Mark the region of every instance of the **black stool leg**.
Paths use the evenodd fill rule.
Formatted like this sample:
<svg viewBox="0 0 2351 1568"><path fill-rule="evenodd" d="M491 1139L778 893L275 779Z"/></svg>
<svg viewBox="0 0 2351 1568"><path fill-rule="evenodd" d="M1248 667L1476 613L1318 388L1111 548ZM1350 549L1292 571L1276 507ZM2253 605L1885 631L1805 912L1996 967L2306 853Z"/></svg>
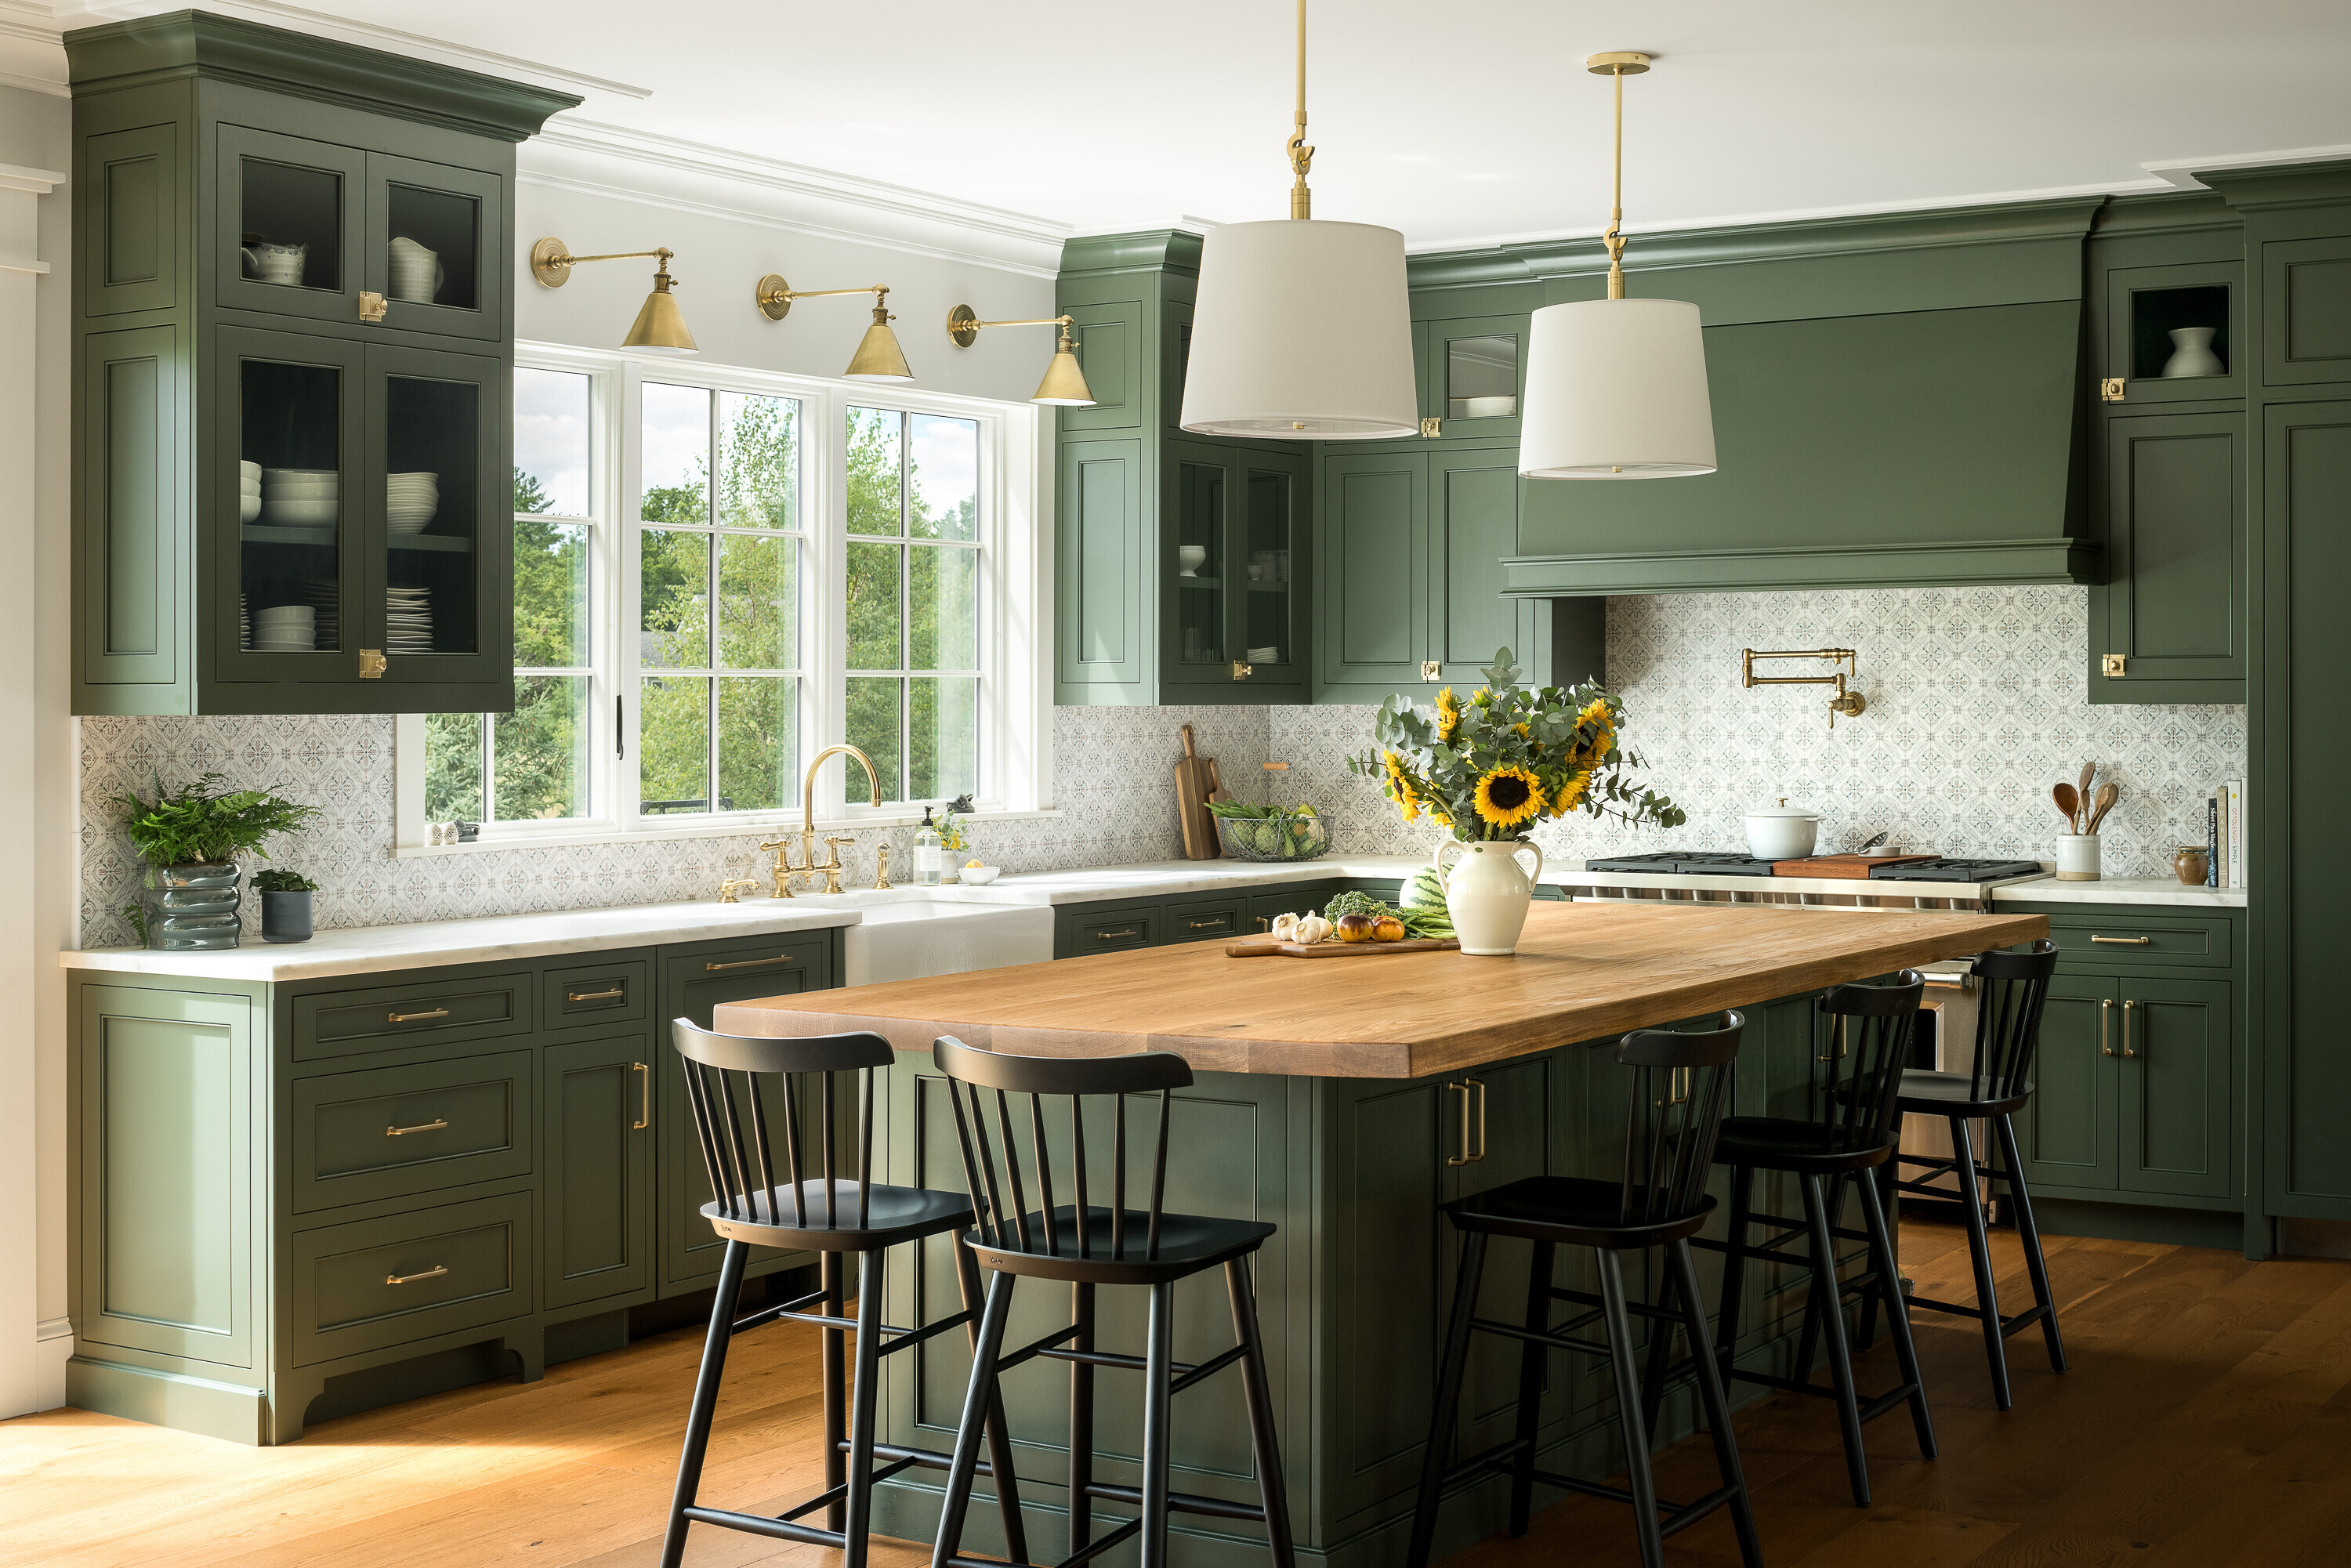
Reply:
<svg viewBox="0 0 2351 1568"><path fill-rule="evenodd" d="M1879 1211L1890 1218L1893 1211L1891 1176L1898 1166L1899 1148L1897 1138L1896 1150L1880 1166L1864 1173L1856 1178L1856 1184L1869 1183L1876 1196ZM1856 1353L1865 1356L1875 1346L1880 1299L1876 1292L1864 1295L1855 1343ZM1904 1310L1898 1299L1898 1279L1890 1311Z"/></svg>
<svg viewBox="0 0 2351 1568"><path fill-rule="evenodd" d="M974 1486L979 1448L998 1376L998 1365L1017 1277L997 1272L990 1280L974 1355L973 1364L945 1488L941 1517L932 1559L932 1568L944 1568L960 1550L964 1522Z"/></svg>
<svg viewBox="0 0 2351 1568"><path fill-rule="evenodd" d="M1647 1433L1642 1419L1642 1393L1632 1345L1632 1332L1618 1255L1613 1250L1599 1248L1596 1252L1605 1321L1638 1542L1644 1568L1664 1568L1662 1527L1658 1516Z"/></svg>
<svg viewBox="0 0 2351 1568"><path fill-rule="evenodd" d="M1450 1320L1439 1371L1405 1568L1428 1568L1444 1478L1454 1437L1476 1303L1489 1238L1481 1231L1460 1233L1462 1248Z"/></svg>
<svg viewBox="0 0 2351 1568"><path fill-rule="evenodd" d="M1727 1376L1735 1356L1741 1312L1749 1223L1755 1174L1753 1167L1738 1166L1732 1169L1729 1186L1729 1204L1715 1354L1723 1373Z"/></svg>
<svg viewBox="0 0 2351 1568"><path fill-rule="evenodd" d="M2043 1309L2041 1325L2053 1371L2064 1372L2067 1367L2042 1242L2032 1213L2011 1116L2003 1113L1995 1118L2000 1156L2036 1301Z"/></svg>
<svg viewBox="0 0 2351 1568"><path fill-rule="evenodd" d="M1173 1294L1172 1282L1153 1285L1148 1312L1144 1418L1141 1503L1140 1568L1165 1568L1168 1556Z"/></svg>
<svg viewBox="0 0 2351 1568"><path fill-rule="evenodd" d="M1693 1352L1699 1397L1723 1484L1738 1489L1729 1504L1745 1568L1761 1568L1760 1540L1738 1452L1719 1371L1704 1351L1707 1332L1696 1270L1687 1239L1674 1241L1669 1249L1672 1277L1677 1286L1683 1321Z"/></svg>
<svg viewBox="0 0 2351 1568"><path fill-rule="evenodd" d="M1879 1200L1877 1188L1872 1176L1866 1174L1855 1183L1862 1199L1865 1221L1870 1239L1870 1266L1876 1281L1865 1299L1873 1304L1882 1298L1886 1307L1889 1331L1901 1375L1911 1389L1908 1404L1922 1456L1936 1458L1937 1444L1907 1306L1901 1296L1893 1232Z"/></svg>
<svg viewBox="0 0 2351 1568"><path fill-rule="evenodd" d="M1273 1402L1266 1366L1262 1336L1254 1303L1253 1287L1246 1260L1236 1258L1226 1262L1226 1275L1237 1340L1246 1348L1243 1359L1244 1392L1249 1419L1253 1461L1258 1471L1270 1552L1275 1568L1294 1568L1296 1561L1282 1467L1273 1416Z"/></svg>
<svg viewBox="0 0 2351 1568"><path fill-rule="evenodd" d="M825 1482L828 1490L842 1487L846 1476L845 1458L841 1447L846 1437L846 1393L842 1369L843 1333L838 1329L823 1328L820 1333L825 1457ZM820 1255L820 1269L825 1316L839 1318L846 1312L842 1256L829 1250ZM845 1508L837 1500L826 1509L827 1528L838 1531L845 1529Z"/></svg>
<svg viewBox="0 0 2351 1568"><path fill-rule="evenodd" d="M1535 1462L1535 1449L1540 1427L1541 1387L1547 1348L1531 1341L1522 1342L1514 1437L1519 1448L1513 1461L1508 1533L1513 1538L1522 1537L1529 1528ZM1552 1299L1551 1291L1555 1249L1552 1242L1535 1242L1529 1277L1524 1327L1532 1333L1548 1331Z"/></svg>
<svg viewBox="0 0 2351 1568"><path fill-rule="evenodd" d="M684 1510L695 1504L748 1250L747 1243L729 1240L725 1249L703 1355L689 1410L678 1472L661 1557L661 1568L680 1568L688 1524Z"/></svg>
<svg viewBox="0 0 2351 1568"><path fill-rule="evenodd" d="M1808 1296L1808 1328L1812 1320L1824 1325L1829 1347L1828 1360L1834 1387L1851 1486L1856 1506L1867 1507L1871 1500L1858 1397L1841 1304L1841 1289L1834 1239L1831 1233L1822 1177L1805 1174L1801 1180L1812 1250L1813 1278Z"/></svg>
<svg viewBox="0 0 2351 1568"><path fill-rule="evenodd" d="M1976 1173L1976 1155L1964 1117L1949 1118L1968 1229L1980 1313L1996 1407L2004 1411L2011 1407L2012 1399L2004 1351L2004 1340L1991 1261L1980 1183Z"/></svg>
<svg viewBox="0 0 2351 1568"><path fill-rule="evenodd" d="M883 1332L883 1251L861 1254L859 1291L847 1472L846 1521L841 1568L863 1568L867 1560L872 1482L875 1406L881 1339Z"/></svg>
<svg viewBox="0 0 2351 1568"><path fill-rule="evenodd" d="M1671 1322L1651 1319L1646 1321L1649 1338L1644 1391L1643 1416L1645 1428L1654 1439L1657 1432L1670 1360L1675 1326ZM1676 1311L1678 1280L1666 1260L1658 1260L1655 1306L1661 1312ZM1704 1338L1691 1342L1691 1353L1694 1358L1703 1354Z"/></svg>
<svg viewBox="0 0 2351 1568"><path fill-rule="evenodd" d="M1092 1483L1094 1393L1094 1367L1086 1362L1071 1363L1068 1473L1069 1552L1072 1555L1091 1542L1091 1499L1086 1489ZM1071 1348L1088 1353L1093 1351L1094 1286L1087 1283L1072 1284L1072 1320L1078 1330ZM1025 1552L1013 1555L1025 1561Z"/></svg>
<svg viewBox="0 0 2351 1568"><path fill-rule="evenodd" d="M990 1385L987 1435L990 1451L991 1479L1006 1537L1008 1559L1018 1563L1029 1561L1011 1445L999 1387ZM948 1238L956 1259L959 1293L965 1309L974 1314L967 1336L976 1349L984 1299L976 1260L961 1239Z"/></svg>

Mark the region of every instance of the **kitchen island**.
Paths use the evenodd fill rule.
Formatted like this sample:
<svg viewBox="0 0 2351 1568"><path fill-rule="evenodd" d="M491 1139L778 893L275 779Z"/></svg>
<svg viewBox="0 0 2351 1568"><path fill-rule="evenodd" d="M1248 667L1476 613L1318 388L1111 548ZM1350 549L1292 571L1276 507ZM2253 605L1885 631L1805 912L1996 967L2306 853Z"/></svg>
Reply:
<svg viewBox="0 0 2351 1568"><path fill-rule="evenodd" d="M1813 1000L1824 987L2044 936L2042 915L1606 903L1535 904L1514 958L1422 952L1320 961L1226 956L1222 943L1183 946L719 1006L716 1028L744 1034L798 1035L871 1029L899 1048L877 1120L877 1163L893 1183L958 1188L954 1128L928 1051L939 1033L1008 1052L1083 1055L1169 1049L1193 1063L1197 1082L1176 1096L1168 1181L1170 1208L1271 1221L1280 1228L1256 1265L1289 1491L1301 1558L1362 1568L1401 1563L1453 1262L1441 1203L1533 1174L1608 1174L1621 1145L1625 1087L1611 1048L1621 1032L1738 1006L1749 1014L1735 1107L1750 1115L1802 1104L1822 1038ZM1040 1361L1008 1374L1005 1390L1037 1561L1062 1554L1067 1374ZM1238 1380L1218 1377L1177 1403L1176 1490L1247 1503L1256 1496ZM1543 1402L1544 1467L1600 1477L1621 1464L1604 1366L1553 1357ZM968 1362L956 1335L885 1364L884 1441L948 1448ZM1789 1372L1804 1295L1794 1270L1750 1268L1741 1363ZM884 1316L901 1325L953 1312L957 1299L945 1237L892 1260ZM1497 1442L1509 1426L1517 1354L1495 1343L1478 1347L1458 1438L1462 1454ZM1106 1375L1095 1435L1098 1479L1137 1485L1140 1403ZM1252 1527L1179 1514L1174 1551L1186 1568L1265 1562ZM1231 1343L1218 1282L1207 1276L1178 1288L1176 1356L1203 1361ZM932 1536L940 1477L917 1469L882 1489L875 1527L916 1542ZM1505 1488L1494 1481L1444 1512L1440 1556L1499 1528ZM1484 1311L1514 1318L1524 1294L1524 1249L1500 1249L1487 1270ZM1138 1291L1102 1292L1102 1345L1140 1347L1143 1303ZM1014 1343L1066 1322L1066 1301L1040 1288L1016 1298ZM997 1552L990 1510L973 1510L966 1550ZM1688 1428L1680 1399L1667 1403L1666 1436Z"/></svg>

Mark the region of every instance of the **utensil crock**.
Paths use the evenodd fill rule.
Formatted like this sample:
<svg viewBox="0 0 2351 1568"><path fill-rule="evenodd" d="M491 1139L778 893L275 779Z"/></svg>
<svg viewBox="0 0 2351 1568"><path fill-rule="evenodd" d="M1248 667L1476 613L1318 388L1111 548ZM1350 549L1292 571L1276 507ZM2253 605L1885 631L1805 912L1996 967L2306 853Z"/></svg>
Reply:
<svg viewBox="0 0 2351 1568"><path fill-rule="evenodd" d="M2101 881L2101 838L2095 834L2064 834L2056 839L2055 878L2062 881Z"/></svg>

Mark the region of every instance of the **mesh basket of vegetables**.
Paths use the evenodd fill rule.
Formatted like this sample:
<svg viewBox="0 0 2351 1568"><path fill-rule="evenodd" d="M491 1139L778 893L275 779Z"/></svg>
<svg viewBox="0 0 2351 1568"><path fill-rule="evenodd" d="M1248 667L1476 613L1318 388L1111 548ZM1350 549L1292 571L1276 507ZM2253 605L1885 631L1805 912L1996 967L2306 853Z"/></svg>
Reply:
<svg viewBox="0 0 2351 1568"><path fill-rule="evenodd" d="M1330 847L1330 831L1310 805L1290 809L1211 801L1207 807L1214 817L1223 852L1231 858L1260 862L1311 861L1326 853Z"/></svg>

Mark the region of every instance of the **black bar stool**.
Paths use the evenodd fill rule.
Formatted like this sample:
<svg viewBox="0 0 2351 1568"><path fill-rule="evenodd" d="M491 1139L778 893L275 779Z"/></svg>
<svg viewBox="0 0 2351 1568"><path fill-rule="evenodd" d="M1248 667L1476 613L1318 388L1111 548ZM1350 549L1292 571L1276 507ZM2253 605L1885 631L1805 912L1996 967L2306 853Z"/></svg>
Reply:
<svg viewBox="0 0 2351 1568"><path fill-rule="evenodd" d="M1931 1185L1939 1176L1954 1175L1965 1209L1977 1294L1975 1305L1954 1303L1912 1295L1909 1306L1977 1319L1982 1325L1993 1393L2000 1410L2012 1407L2004 1338L2039 1322L2052 1369L2063 1373L2067 1367L2042 1244L2034 1220L2011 1116L2028 1103L2034 1088L2029 1080L2048 991L2060 954L2056 946L2044 938L2023 953L1989 952L1974 959L1974 976L1980 988L1974 1060L1967 1073L1908 1069L1901 1076L1896 1106L1901 1113L1947 1117L1953 1154L1946 1158L1897 1154L1879 1173L1880 1186L1893 1192L1949 1199L1951 1190ZM1996 1179L2007 1184L2007 1203L2016 1223L2036 1304L2022 1313L2001 1316L1993 1276L1980 1181ZM1978 1161L1967 1124L1982 1119L1998 1146L1998 1167ZM1865 1343L1874 1327L1874 1301L1865 1306L1862 1330ZM1906 1166L1918 1174L1902 1176Z"/></svg>
<svg viewBox="0 0 2351 1568"><path fill-rule="evenodd" d="M1719 1379L1712 1357L1688 1240L1716 1207L1705 1189L1744 1023L1741 1014L1727 1011L1710 1031L1641 1030L1623 1038L1618 1061L1632 1068L1624 1172L1618 1182L1553 1176L1527 1178L1444 1206L1464 1242L1407 1557L1407 1568L1428 1568L1442 1492L1460 1479L1492 1472L1511 1478L1510 1535L1526 1533L1534 1483L1631 1503L1645 1568L1660 1568L1665 1538L1728 1504L1747 1568L1761 1568L1760 1542ZM1553 1348L1606 1357L1613 1367L1630 1486L1620 1489L1535 1469L1544 1362ZM1687 1504L1661 1503L1656 1495L1649 1450L1655 1416L1635 1369L1632 1314L1650 1320L1652 1343L1668 1345L1677 1327L1686 1334L1721 1479L1719 1489ZM1473 1332L1506 1336L1522 1343L1515 1434L1504 1443L1447 1467ZM1474 1315L1490 1236L1531 1239L1535 1244L1524 1325L1489 1321ZM1662 1246L1678 1287L1678 1310L1627 1301L1619 1254ZM1561 1244L1593 1248L1602 1288L1599 1296L1552 1286L1555 1250ZM1593 1309L1557 1326L1550 1322L1552 1302L1565 1300ZM1604 1343L1573 1336L1596 1319L1604 1323Z"/></svg>
<svg viewBox="0 0 2351 1568"><path fill-rule="evenodd" d="M872 1183L872 1071L891 1063L892 1047L871 1033L788 1039L731 1037L701 1030L681 1018L672 1025L695 1130L716 1197L700 1209L726 1244L689 1416L661 1561L663 1568L679 1568L689 1523L711 1524L777 1539L841 1549L843 1568L862 1568L866 1556L872 1486L915 1464L946 1469L949 1455L876 1444L874 1413L879 1359L963 1325L975 1338L980 1282L967 1253L956 1249L964 1311L917 1329L891 1328L881 1320L886 1249L970 1224L970 1204L956 1194ZM775 1518L698 1506L697 1492L726 1353L733 1335L783 1319L821 1326L826 1490ZM820 1251L821 1288L810 1295L735 1319L746 1261L754 1245ZM992 1462L976 1468L992 1476L1008 1539L1025 1555L1017 1490L1000 1404L986 1410ZM855 1073L855 1176L842 1177L835 1146L836 1074ZM860 1259L857 1318L843 1317L843 1255ZM855 1371L846 1402L840 1375L843 1331L853 1329ZM770 1114L779 1125L789 1184L778 1186ZM803 1097L817 1121L814 1152L800 1125ZM796 1521L820 1508L826 1511L826 1528ZM820 1156L821 1175L807 1173L811 1152ZM877 1471L876 1453L891 1461Z"/></svg>
<svg viewBox="0 0 2351 1568"><path fill-rule="evenodd" d="M1071 1364L1069 1499L1071 1553L1058 1568L1072 1568L1139 1534L1141 1568L1165 1568L1170 1511L1263 1522L1275 1568L1294 1568L1295 1561L1264 1354L1246 1259L1276 1231L1270 1224L1166 1213L1163 1204L1173 1090L1194 1082L1187 1063L1173 1053L1154 1051L1110 1058L1035 1058L977 1050L946 1036L935 1041L935 1061L947 1079L967 1188L977 1219L965 1244L992 1271L932 1562L935 1568L1004 1568L1004 1564L958 1554L980 1439L1002 1373L1039 1355ZM1238 1362L1241 1365L1261 1507L1170 1491L1170 1397ZM1142 1487L1134 1489L1092 1479L1093 1372L1098 1366L1141 1371L1144 1376ZM1196 1366L1171 1359L1175 1282L1222 1265L1238 1343ZM1094 1291L1101 1284L1150 1287L1146 1354L1139 1357L1093 1349ZM1023 1277L1067 1282L1072 1291L1072 1323L1014 1351L1002 1345L1016 1281ZM1127 1096L1156 1091L1158 1122L1147 1209L1127 1207ZM1113 1095L1110 1207L1091 1204L1084 1100ZM1073 1205L1057 1205L1046 1132L1047 1097L1067 1097ZM1010 1094L1029 1097L1026 1121L1040 1203L1029 1209ZM1092 1540L1091 1503L1098 1500L1137 1508L1139 1516ZM996 1124L991 1134L982 1091L991 1092ZM1016 1542L1009 1555L1025 1564L1027 1552Z"/></svg>
<svg viewBox="0 0 2351 1568"><path fill-rule="evenodd" d="M1871 1501L1862 1424L1907 1403L1923 1457L1936 1457L1936 1441L1912 1335L1903 1309L1895 1245L1872 1172L1888 1162L1896 1147L1896 1102L1924 988L1923 976L1905 969L1890 986L1839 985L1818 1004L1832 1021L1824 1051L1814 1055L1805 1093L1805 1116L1729 1117L1723 1125L1714 1159L1732 1168L1728 1240L1694 1243L1727 1254L1715 1353L1723 1375L1778 1389L1834 1398L1837 1404L1851 1487L1857 1507ZM1811 1271L1805 1319L1793 1377L1739 1368L1734 1361L1746 1262L1750 1257L1807 1264ZM1857 1394L1843 1312L1845 1297L1855 1293L1885 1301L1903 1383L1865 1404ZM1805 1217L1799 1221L1754 1208L1757 1171L1792 1174L1800 1183ZM1839 1276L1836 1243L1839 1239L1867 1242L1867 1267L1851 1281ZM1859 1191L1866 1229L1855 1232L1838 1224L1847 1182ZM1811 1382L1812 1363L1823 1331L1828 1335L1831 1387ZM1759 1244L1748 1240L1755 1224L1781 1233ZM1783 1249L1802 1237L1809 1250L1793 1256Z"/></svg>

